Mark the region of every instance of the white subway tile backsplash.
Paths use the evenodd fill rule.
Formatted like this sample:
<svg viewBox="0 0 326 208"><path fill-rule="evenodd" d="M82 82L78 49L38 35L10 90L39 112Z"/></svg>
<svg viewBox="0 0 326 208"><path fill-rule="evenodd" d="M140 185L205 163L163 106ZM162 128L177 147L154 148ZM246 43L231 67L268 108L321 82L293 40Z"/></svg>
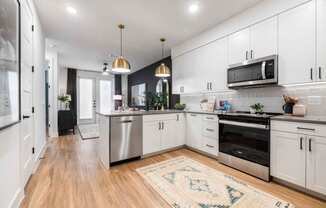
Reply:
<svg viewBox="0 0 326 208"><path fill-rule="evenodd" d="M249 111L249 106L255 103L260 102L265 106L264 110L270 112L283 112L282 107L284 103L282 95L286 94L287 95L299 97L299 102L307 106L307 115L326 115L326 84L322 84L320 85L305 85L301 86L281 87L272 87L247 89L243 89L235 91L229 91L218 93L203 94L189 95L181 95L181 102L186 104L188 109L195 110L200 110L200 101L205 98L212 95L216 96L216 102L218 107L220 100L228 100L232 105L232 109L235 111Z"/></svg>

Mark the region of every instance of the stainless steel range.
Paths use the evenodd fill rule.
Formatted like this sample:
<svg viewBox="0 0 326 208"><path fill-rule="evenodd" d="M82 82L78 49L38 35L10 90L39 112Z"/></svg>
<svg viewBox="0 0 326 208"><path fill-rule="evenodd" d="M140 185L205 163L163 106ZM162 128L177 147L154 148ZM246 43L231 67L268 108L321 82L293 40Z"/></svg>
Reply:
<svg viewBox="0 0 326 208"><path fill-rule="evenodd" d="M272 113L256 114L251 114L248 112L238 112L234 113L229 113L219 116L219 160L220 162L262 179L266 181L270 181L270 118L275 115L280 115Z"/></svg>

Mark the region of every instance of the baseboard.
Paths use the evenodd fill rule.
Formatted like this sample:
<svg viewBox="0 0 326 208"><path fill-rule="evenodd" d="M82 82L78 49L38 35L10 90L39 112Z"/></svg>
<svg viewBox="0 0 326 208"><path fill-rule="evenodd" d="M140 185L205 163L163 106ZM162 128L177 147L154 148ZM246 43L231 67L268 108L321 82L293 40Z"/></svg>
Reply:
<svg viewBox="0 0 326 208"><path fill-rule="evenodd" d="M44 157L44 155L46 151L48 144L48 142L45 142L45 143L39 152L36 156L35 159L35 163L33 171L34 174L38 168L42 157Z"/></svg>
<svg viewBox="0 0 326 208"><path fill-rule="evenodd" d="M8 207L9 208L19 208L21 203L23 200L25 196L23 191L24 190L20 189L15 193L14 197Z"/></svg>
<svg viewBox="0 0 326 208"><path fill-rule="evenodd" d="M180 149L185 148L185 145L180 145L182 146L179 146L167 149L152 153L146 154L140 157L143 159L147 158L161 154L173 151Z"/></svg>
<svg viewBox="0 0 326 208"><path fill-rule="evenodd" d="M218 159L218 156L213 155L198 149L191 147L186 145L185 147L189 150L193 151L202 155L209 157L213 159Z"/></svg>

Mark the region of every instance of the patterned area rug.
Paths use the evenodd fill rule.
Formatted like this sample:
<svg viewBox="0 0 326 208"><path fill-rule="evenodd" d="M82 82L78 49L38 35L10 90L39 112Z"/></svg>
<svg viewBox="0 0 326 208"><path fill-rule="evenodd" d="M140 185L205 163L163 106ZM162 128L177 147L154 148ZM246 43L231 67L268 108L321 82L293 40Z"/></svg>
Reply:
<svg viewBox="0 0 326 208"><path fill-rule="evenodd" d="M99 137L99 128L98 124L81 124L83 125L78 125L78 128L82 139L84 140L91 139L95 139Z"/></svg>
<svg viewBox="0 0 326 208"><path fill-rule="evenodd" d="M294 206L271 195L256 189L230 176L224 174L214 169L208 167L186 157L177 157L177 158L169 160L137 169L137 171L173 208L294 208Z"/></svg>

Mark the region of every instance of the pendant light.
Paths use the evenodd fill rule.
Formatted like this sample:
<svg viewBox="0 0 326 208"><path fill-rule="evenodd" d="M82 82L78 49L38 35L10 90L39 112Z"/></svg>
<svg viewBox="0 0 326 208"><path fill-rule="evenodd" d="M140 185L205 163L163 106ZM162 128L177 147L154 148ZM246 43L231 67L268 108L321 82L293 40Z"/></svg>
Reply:
<svg viewBox="0 0 326 208"><path fill-rule="evenodd" d="M156 69L155 72L155 76L157 77L166 78L164 77L169 77L171 76L171 72L169 68L169 67L166 66L165 63L162 62ZM162 44L162 60L164 57L164 42L166 41L165 38L161 38L160 40Z"/></svg>
<svg viewBox="0 0 326 208"><path fill-rule="evenodd" d="M120 30L120 56L113 61L112 66L112 72L114 73L118 73L122 74L125 73L129 73L130 71L130 65L128 61L123 57L122 50L122 30L125 29L125 26L121 24L117 26Z"/></svg>

